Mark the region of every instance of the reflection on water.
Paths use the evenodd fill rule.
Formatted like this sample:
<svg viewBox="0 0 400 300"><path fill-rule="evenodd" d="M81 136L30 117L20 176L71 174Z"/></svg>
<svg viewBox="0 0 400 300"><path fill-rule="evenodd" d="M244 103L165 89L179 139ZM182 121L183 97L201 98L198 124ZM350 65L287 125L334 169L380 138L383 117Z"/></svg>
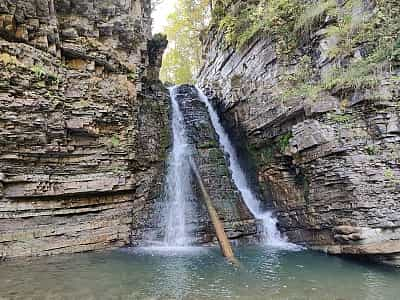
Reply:
<svg viewBox="0 0 400 300"><path fill-rule="evenodd" d="M3 262L0 266L0 299L161 299L246 299L250 300L267 299L319 299L336 300L381 299L396 300L400 299L400 270L351 261L312 252L290 252L273 249L254 247L236 249L242 266L236 268L226 263L221 257L217 249L195 248L174 248L164 252L162 248L130 249L108 252L70 255L28 260Z"/></svg>

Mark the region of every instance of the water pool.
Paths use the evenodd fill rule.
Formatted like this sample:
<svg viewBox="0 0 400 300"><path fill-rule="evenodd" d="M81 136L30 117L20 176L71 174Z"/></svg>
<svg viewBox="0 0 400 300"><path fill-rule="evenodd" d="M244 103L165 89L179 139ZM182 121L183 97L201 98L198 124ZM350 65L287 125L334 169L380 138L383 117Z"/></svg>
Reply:
<svg viewBox="0 0 400 300"><path fill-rule="evenodd" d="M319 299L333 299L337 300L358 299L385 299L396 300L400 299L400 270L392 268L334 257L311 251L292 252L260 247L243 247L235 249L241 264L239 269L227 264L220 254L217 248L187 248L183 251L178 248L165 251L161 248L132 249L58 256L27 260L9 261L1 263L0 272L0 299L197 299Z"/></svg>

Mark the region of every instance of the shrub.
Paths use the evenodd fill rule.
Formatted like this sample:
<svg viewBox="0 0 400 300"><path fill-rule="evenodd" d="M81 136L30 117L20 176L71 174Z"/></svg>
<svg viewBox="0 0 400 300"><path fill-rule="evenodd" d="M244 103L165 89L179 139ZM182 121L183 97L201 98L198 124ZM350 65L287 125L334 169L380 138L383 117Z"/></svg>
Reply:
<svg viewBox="0 0 400 300"><path fill-rule="evenodd" d="M296 23L294 28L297 33L301 35L305 33L309 34L314 27L322 22L324 17L329 13L332 14L334 8L336 8L336 0L329 0L325 1L320 1L307 5L303 7L303 13L299 17Z"/></svg>
<svg viewBox="0 0 400 300"><path fill-rule="evenodd" d="M245 46L255 36L260 33L270 35L272 38L278 36L285 39L282 43L280 39L277 39L279 49L283 52L287 52L286 50L292 46L294 23L301 7L299 0L262 0L257 4L249 5L245 8L240 10L238 14L230 13L226 14L219 23L219 27L225 34L226 41L231 45L238 48Z"/></svg>

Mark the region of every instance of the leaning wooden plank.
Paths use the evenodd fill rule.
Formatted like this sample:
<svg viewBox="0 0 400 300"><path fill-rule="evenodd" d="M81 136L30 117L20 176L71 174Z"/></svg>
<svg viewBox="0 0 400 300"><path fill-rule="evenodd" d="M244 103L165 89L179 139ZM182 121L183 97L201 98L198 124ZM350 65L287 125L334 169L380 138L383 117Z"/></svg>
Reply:
<svg viewBox="0 0 400 300"><path fill-rule="evenodd" d="M207 207L208 212L216 233L217 239L219 243L223 256L226 257L229 262L238 266L238 262L235 257L229 240L224 229L224 226L220 219L218 214L207 191L194 161L191 161L191 167L201 191L203 199Z"/></svg>

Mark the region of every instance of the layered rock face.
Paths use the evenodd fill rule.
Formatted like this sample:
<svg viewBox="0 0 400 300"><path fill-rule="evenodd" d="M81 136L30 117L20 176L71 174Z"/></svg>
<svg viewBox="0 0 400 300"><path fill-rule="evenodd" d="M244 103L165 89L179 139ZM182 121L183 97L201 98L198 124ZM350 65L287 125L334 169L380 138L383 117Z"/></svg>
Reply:
<svg viewBox="0 0 400 300"><path fill-rule="evenodd" d="M212 125L206 105L200 99L197 91L194 86L183 85L176 88L176 97L184 118L187 137L193 152L193 161L196 166L215 208L220 218L224 223L225 228L228 238L233 239L254 239L259 232L259 227L256 220L246 206L239 191L233 183L224 153L220 146L216 132ZM194 224L194 235L199 243L212 242L215 238L215 233L209 217L198 186L194 180L193 184L194 188L197 192L197 198L193 206L197 207L198 214L194 219L198 221Z"/></svg>
<svg viewBox="0 0 400 300"><path fill-rule="evenodd" d="M281 229L292 241L335 254L361 255L393 264L400 264L400 146L399 97L400 93L396 79L400 71L393 65L390 70L376 70L379 83L372 88L361 87L342 89L324 89L314 98L306 96L292 97L283 101L281 96L287 90L288 75L294 75L302 67L305 55L310 61L312 76L322 78L339 62L329 55L338 43L323 30L334 22L327 18L311 35L310 39L294 52L289 62L278 55L275 40L264 36L255 37L245 46L240 49L227 46L222 32L214 28L206 39L204 48L205 64L199 75L199 82L218 107L225 124L240 146L247 140L247 145L242 147L243 157L252 157L258 181L267 200L272 200ZM364 1L363 7L353 13L368 12L369 17L379 9L372 2ZM347 60L359 59L366 52L362 44Z"/></svg>
<svg viewBox="0 0 400 300"><path fill-rule="evenodd" d="M153 201L160 190L164 161L169 141L168 94L157 80L161 60L154 57L154 53L161 54L167 43L160 38L151 42L150 1L96 0L20 0L16 1L0 0L0 258L77 252L125 245L141 236ZM150 44L153 56L149 56Z"/></svg>

